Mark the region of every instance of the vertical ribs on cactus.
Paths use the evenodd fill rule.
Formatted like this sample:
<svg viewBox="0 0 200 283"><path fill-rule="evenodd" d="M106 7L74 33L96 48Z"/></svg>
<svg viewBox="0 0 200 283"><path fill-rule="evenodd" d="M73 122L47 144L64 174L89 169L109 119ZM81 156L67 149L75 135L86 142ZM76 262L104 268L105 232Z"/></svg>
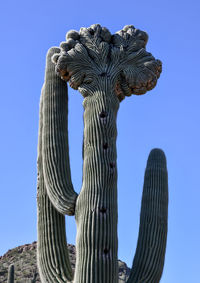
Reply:
<svg viewBox="0 0 200 283"><path fill-rule="evenodd" d="M97 24L87 28L81 28L79 32L71 31L67 33L66 42L62 42L59 48L53 47L47 53L45 80L41 95L38 156L38 265L42 282L67 282L73 279L66 243L64 215L75 215L77 227L76 246L76 265L74 277L74 283L118 283L118 276L117 253L118 249L117 226L118 217L117 204L117 156L116 143L117 133L116 120L120 102L127 96L143 94L154 88L160 75L162 64L146 51L147 34L129 25L112 36L108 29ZM158 283L163 270L167 231L167 218L168 196L166 160L162 150L155 149L150 153L145 174L138 243L131 273L128 283ZM74 89L79 90L83 97L84 117L83 170L83 179L81 191L78 195L72 186L69 158L68 133L68 94L66 81Z"/></svg>
<svg viewBox="0 0 200 283"><path fill-rule="evenodd" d="M8 278L7 283L14 283L14 264L12 264L9 266L8 273Z"/></svg>

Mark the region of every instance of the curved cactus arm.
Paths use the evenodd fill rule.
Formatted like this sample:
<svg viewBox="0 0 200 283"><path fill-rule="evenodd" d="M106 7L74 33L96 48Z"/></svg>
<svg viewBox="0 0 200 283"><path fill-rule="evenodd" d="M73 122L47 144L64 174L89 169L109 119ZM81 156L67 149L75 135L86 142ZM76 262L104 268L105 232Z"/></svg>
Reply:
<svg viewBox="0 0 200 283"><path fill-rule="evenodd" d="M65 216L61 214L55 209L50 200L47 194L46 190L46 186L44 181L43 168L42 143L43 121L43 97L45 88L43 87L41 98L40 109L39 139L38 148L38 158L37 162L38 168L37 195L37 200L38 208L37 212L38 216L37 215L38 223L37 221L38 231L37 258L37 260L41 282L44 283L48 282L63 283L67 281L72 279L72 271L70 263L66 240L65 223Z"/></svg>
<svg viewBox="0 0 200 283"><path fill-rule="evenodd" d="M14 283L14 266L12 263L9 267L8 272L8 281L6 282L10 283Z"/></svg>
<svg viewBox="0 0 200 283"><path fill-rule="evenodd" d="M43 119L42 144L43 166L44 177L47 193L53 205L61 214L74 215L75 211L75 205L77 194L74 190L72 185L69 158L68 133L68 100L67 85L55 72L55 66L51 61L52 55L60 50L59 48L51 48L47 53L45 78L43 98Z"/></svg>
<svg viewBox="0 0 200 283"><path fill-rule="evenodd" d="M147 164L145 175L143 191L142 204L140 218L140 225L139 234L135 257L134 258L131 273L127 283L159 283L163 270L166 246L167 234L168 203L168 179L166 163L166 159L163 151L159 149L153 149L150 153Z"/></svg>

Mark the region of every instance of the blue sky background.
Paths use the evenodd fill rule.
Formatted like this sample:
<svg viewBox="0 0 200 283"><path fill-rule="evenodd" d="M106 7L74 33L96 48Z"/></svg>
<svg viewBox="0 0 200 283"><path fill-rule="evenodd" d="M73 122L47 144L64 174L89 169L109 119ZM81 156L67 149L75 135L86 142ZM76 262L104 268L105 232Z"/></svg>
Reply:
<svg viewBox="0 0 200 283"><path fill-rule="evenodd" d="M61 41L65 40L65 35L68 30L75 29L97 23L107 27L113 34L127 24L132 24L137 28L147 31L150 39L146 49L163 62L163 72L155 89L143 96L134 96L126 98L121 104L118 116L118 203L119 221L118 225L119 247L119 258L131 266L137 240L140 208L144 172L149 151L155 147L160 147L165 151L168 163L169 181L169 223L167 249L164 272L161 283L199 283L200 258L200 161L200 100L199 95L200 69L200 38L199 34L200 26L199 17L200 1L169 0L133 1L92 1L88 0L82 1L35 1L7 1L1 2L0 16L1 60L0 107L0 154L1 158L0 167L0 255L4 254L7 250L26 243L30 243L37 239L36 220L36 168L39 100L41 87L43 83L46 51L52 46L58 46ZM80 192L82 175L82 143L83 121L82 97L79 93L69 88L69 135L72 178L76 191ZM74 218L67 216L67 238L69 243L75 243L76 228Z"/></svg>

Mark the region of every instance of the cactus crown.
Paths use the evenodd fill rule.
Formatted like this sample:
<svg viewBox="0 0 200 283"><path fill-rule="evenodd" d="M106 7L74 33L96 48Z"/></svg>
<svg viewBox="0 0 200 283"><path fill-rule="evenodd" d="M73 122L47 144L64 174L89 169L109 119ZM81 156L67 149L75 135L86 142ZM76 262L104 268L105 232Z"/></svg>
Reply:
<svg viewBox="0 0 200 283"><path fill-rule="evenodd" d="M97 85L98 77L109 77L116 94L120 101L132 94L141 95L154 88L160 75L162 66L161 61L157 60L145 49L148 38L147 34L131 25L127 25L122 29L112 36L107 28L102 27L98 23L87 28L81 28L79 32L72 30L67 33L65 42L60 43L60 53L54 54L52 60L56 65L56 70L62 79L66 80L72 88L79 90L84 97L93 94L95 85Z"/></svg>

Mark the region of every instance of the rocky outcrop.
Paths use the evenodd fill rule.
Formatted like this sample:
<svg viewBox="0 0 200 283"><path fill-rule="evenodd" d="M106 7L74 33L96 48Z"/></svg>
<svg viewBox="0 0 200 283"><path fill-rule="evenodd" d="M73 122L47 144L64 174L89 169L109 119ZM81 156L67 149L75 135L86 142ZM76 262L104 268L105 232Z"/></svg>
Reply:
<svg viewBox="0 0 200 283"><path fill-rule="evenodd" d="M36 261L36 255L37 243L36 241L31 244L26 244L7 251L3 256L0 256L0 282L2 283L7 282L8 268L10 264L15 264L15 283L28 283L33 278L35 273L39 274L38 273ZM130 270L125 263L118 259L119 273L119 283L126 282L130 273ZM72 267L73 271L75 269L76 255L75 246L68 243L68 248ZM37 283L41 282L38 274L37 276Z"/></svg>

